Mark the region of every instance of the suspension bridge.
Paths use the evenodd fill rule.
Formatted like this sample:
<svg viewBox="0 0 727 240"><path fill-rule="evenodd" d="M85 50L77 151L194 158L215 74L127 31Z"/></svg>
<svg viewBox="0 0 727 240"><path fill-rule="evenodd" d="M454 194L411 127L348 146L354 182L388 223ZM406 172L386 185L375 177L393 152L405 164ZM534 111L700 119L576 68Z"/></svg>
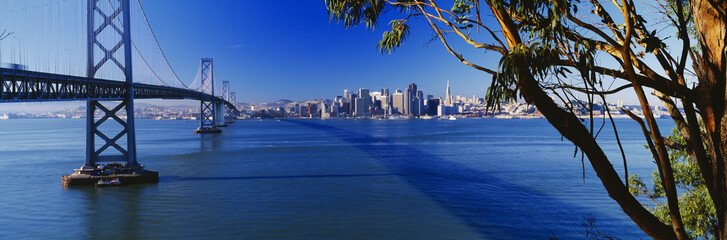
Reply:
<svg viewBox="0 0 727 240"><path fill-rule="evenodd" d="M134 116L134 99L184 99L200 101L199 128L193 131L200 134L221 133L220 128L233 121L239 113L236 107L236 94L230 91L229 81L222 81L222 91L215 91L214 63L212 58L201 58L196 76L187 83L179 78L159 45L139 0L35 1L11 0L0 3L0 9L10 10L0 14L0 19L8 19L5 25L0 25L0 40L0 103L23 102L72 101L86 101L86 139L85 160L82 166L73 173L62 177L63 185L81 185L105 183L112 179L116 182L129 183L158 182L158 172L144 169L137 159ZM114 122L122 127L103 127Z"/></svg>

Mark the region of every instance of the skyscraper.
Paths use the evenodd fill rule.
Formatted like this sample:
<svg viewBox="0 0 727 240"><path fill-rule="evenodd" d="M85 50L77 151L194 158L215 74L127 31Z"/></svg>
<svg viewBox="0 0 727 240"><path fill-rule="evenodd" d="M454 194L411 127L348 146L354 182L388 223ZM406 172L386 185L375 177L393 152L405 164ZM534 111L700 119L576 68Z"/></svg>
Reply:
<svg viewBox="0 0 727 240"><path fill-rule="evenodd" d="M344 91L343 98L347 100L347 102L352 102L352 100L351 96L352 92L347 89L344 89Z"/></svg>
<svg viewBox="0 0 727 240"><path fill-rule="evenodd" d="M360 88L359 91L358 96L363 99L363 113L370 113L370 108L372 100L369 92L369 89L364 88ZM359 109L355 110L358 111L358 110Z"/></svg>
<svg viewBox="0 0 727 240"><path fill-rule="evenodd" d="M403 104L404 100L403 96L402 91L397 89L396 93L394 93L392 97L392 101L393 109L392 114L396 112L400 113L401 115L403 112Z"/></svg>
<svg viewBox="0 0 727 240"><path fill-rule="evenodd" d="M427 114L431 116L434 116L438 114L438 109L439 103L440 105L439 99L431 98L429 99L428 100L428 110Z"/></svg>
<svg viewBox="0 0 727 240"><path fill-rule="evenodd" d="M408 115L412 114L412 96L415 95L411 93L411 89L409 88L407 88L403 93L403 104L402 109L400 112L404 115Z"/></svg>
<svg viewBox="0 0 727 240"><path fill-rule="evenodd" d="M309 103L307 109L308 109L308 113L310 118L314 118L319 116L318 112L318 108L317 104Z"/></svg>
<svg viewBox="0 0 727 240"><path fill-rule="evenodd" d="M359 98L355 98L354 103L355 101L355 107L354 116L362 116L366 115L365 107L366 103L364 98L358 97Z"/></svg>
<svg viewBox="0 0 727 240"><path fill-rule="evenodd" d="M417 90L417 85L414 83L410 83L408 87L410 91L414 94L416 94Z"/></svg>
<svg viewBox="0 0 727 240"><path fill-rule="evenodd" d="M417 92L417 85L414 83L410 83L405 93L405 98L406 102L405 105L406 113L404 114L411 115L419 115L418 112L416 96ZM407 92L409 96L406 96Z"/></svg>
<svg viewBox="0 0 727 240"><path fill-rule="evenodd" d="M452 106L453 104L452 97L450 93L450 85L449 80L447 80L446 93L446 95L444 101L444 105L448 106Z"/></svg>
<svg viewBox="0 0 727 240"><path fill-rule="evenodd" d="M417 91L414 100L414 115L423 115L424 113L424 99L423 92L421 91Z"/></svg>

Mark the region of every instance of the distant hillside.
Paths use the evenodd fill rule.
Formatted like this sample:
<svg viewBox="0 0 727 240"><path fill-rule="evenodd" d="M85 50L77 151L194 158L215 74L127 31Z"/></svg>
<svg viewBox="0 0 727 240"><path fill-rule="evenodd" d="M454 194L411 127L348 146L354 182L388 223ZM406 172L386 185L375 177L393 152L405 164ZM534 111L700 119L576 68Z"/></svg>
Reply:
<svg viewBox="0 0 727 240"><path fill-rule="evenodd" d="M286 105L292 103L293 101L286 99L282 99L272 103L274 105Z"/></svg>
<svg viewBox="0 0 727 240"><path fill-rule="evenodd" d="M256 109L276 108L283 107L289 109L293 107L297 104L299 105L318 104L324 103L329 105L333 103L333 101L329 99L315 99L299 102L286 99L282 99L271 103L253 103ZM248 108L250 104L246 103L238 103Z"/></svg>

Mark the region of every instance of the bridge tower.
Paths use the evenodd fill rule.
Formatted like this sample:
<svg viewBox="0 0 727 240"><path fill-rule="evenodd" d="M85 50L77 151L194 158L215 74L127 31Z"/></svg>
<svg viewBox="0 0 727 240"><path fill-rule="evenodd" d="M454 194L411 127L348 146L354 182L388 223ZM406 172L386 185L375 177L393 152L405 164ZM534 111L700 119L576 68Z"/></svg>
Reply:
<svg viewBox="0 0 727 240"><path fill-rule="evenodd" d="M116 178L127 183L144 182L158 182L158 172L144 170L137 160L134 115L134 86L132 74L132 52L130 14L130 0L108 0L108 6L98 6L104 1L88 0L87 9L87 77L91 79L96 78L96 73L107 64L112 68L119 67L125 78L124 96L118 101L103 101L117 105L107 108L98 100L87 100L86 133L86 148L84 165L73 174L62 176L63 183L67 185L80 185L93 184L102 179L111 177L104 173L113 172ZM100 128L108 119L114 121L122 126L119 132ZM89 96L99 96L105 93L99 89L87 88ZM118 60L116 52L123 49L123 62ZM99 163L122 163L122 165L107 165L100 169ZM126 122L119 115L121 108L125 109ZM126 144L118 144L122 137L126 137ZM102 140L103 145L97 148L96 140ZM100 119L96 120L96 113L99 109L101 114ZM99 19L103 20L99 25L95 22ZM109 39L118 42L108 43ZM117 38L108 38L109 34ZM96 49L100 49L100 53L96 53ZM113 135L106 135L111 131ZM117 7L111 4L118 3Z"/></svg>
<svg viewBox="0 0 727 240"><path fill-rule="evenodd" d="M215 102L214 95L214 78L213 59L209 58L202 58L201 63L201 82L200 93L201 97L200 104L200 125L198 129L193 132L200 134L207 133L222 133L221 129L218 128L221 116L220 115L221 110L220 107L221 103ZM205 98L203 93L209 93L212 97L210 98Z"/></svg>
<svg viewBox="0 0 727 240"><path fill-rule="evenodd" d="M231 103L234 108L232 111L232 118L234 122L235 118L236 120L239 113L237 110L237 109L236 92L231 92L230 94L230 98L229 102Z"/></svg>
<svg viewBox="0 0 727 240"><path fill-rule="evenodd" d="M224 127L228 124L232 123L233 117L233 115L232 110L233 112L232 106L228 106L226 103L224 106ZM223 81L223 85L222 88L223 94L222 99L228 102L231 102L231 94L229 85L229 81Z"/></svg>

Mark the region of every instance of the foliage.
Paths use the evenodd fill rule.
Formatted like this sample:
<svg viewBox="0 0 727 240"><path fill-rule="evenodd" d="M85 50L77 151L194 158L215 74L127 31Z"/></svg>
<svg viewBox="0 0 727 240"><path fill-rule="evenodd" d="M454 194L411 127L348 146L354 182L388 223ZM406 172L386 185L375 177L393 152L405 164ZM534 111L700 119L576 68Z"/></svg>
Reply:
<svg viewBox="0 0 727 240"><path fill-rule="evenodd" d="M332 21L339 23L343 22L345 27L348 28L357 25L363 21L368 28L372 29L376 26L378 18L383 10L385 2L384 0L326 0L326 4L330 19Z"/></svg>
<svg viewBox="0 0 727 240"><path fill-rule="evenodd" d="M679 207L687 231L693 238L706 239L710 239L714 238L715 227L717 223L716 210L707 189L696 162L684 151L670 149L670 159L673 167L675 182L682 193L679 199ZM629 177L629 191L636 196L643 196L651 200L656 206L648 209L653 213L665 224L670 224L669 210L666 203L662 200L666 197L662 182L658 170L654 170L652 174L653 190L648 190L645 184L639 176L634 174ZM686 141L677 128L673 128L672 135L666 138L680 144L686 144Z"/></svg>
<svg viewBox="0 0 727 240"><path fill-rule="evenodd" d="M534 74L537 77L544 78L550 75L565 75L564 69L559 67L552 67L551 62L559 59L560 51L556 49L549 48L543 44L535 44L528 46L520 44L516 46L503 57L499 61L498 74L493 75L491 85L488 89L486 97L489 106L498 107L498 103L502 102L517 101L517 80L522 73Z"/></svg>
<svg viewBox="0 0 727 240"><path fill-rule="evenodd" d="M382 53L387 52L390 54L397 48L401 45L408 36L410 32L409 25L405 24L406 20L392 20L389 24L392 30L384 32L383 35L382 40L379 41L377 47Z"/></svg>

